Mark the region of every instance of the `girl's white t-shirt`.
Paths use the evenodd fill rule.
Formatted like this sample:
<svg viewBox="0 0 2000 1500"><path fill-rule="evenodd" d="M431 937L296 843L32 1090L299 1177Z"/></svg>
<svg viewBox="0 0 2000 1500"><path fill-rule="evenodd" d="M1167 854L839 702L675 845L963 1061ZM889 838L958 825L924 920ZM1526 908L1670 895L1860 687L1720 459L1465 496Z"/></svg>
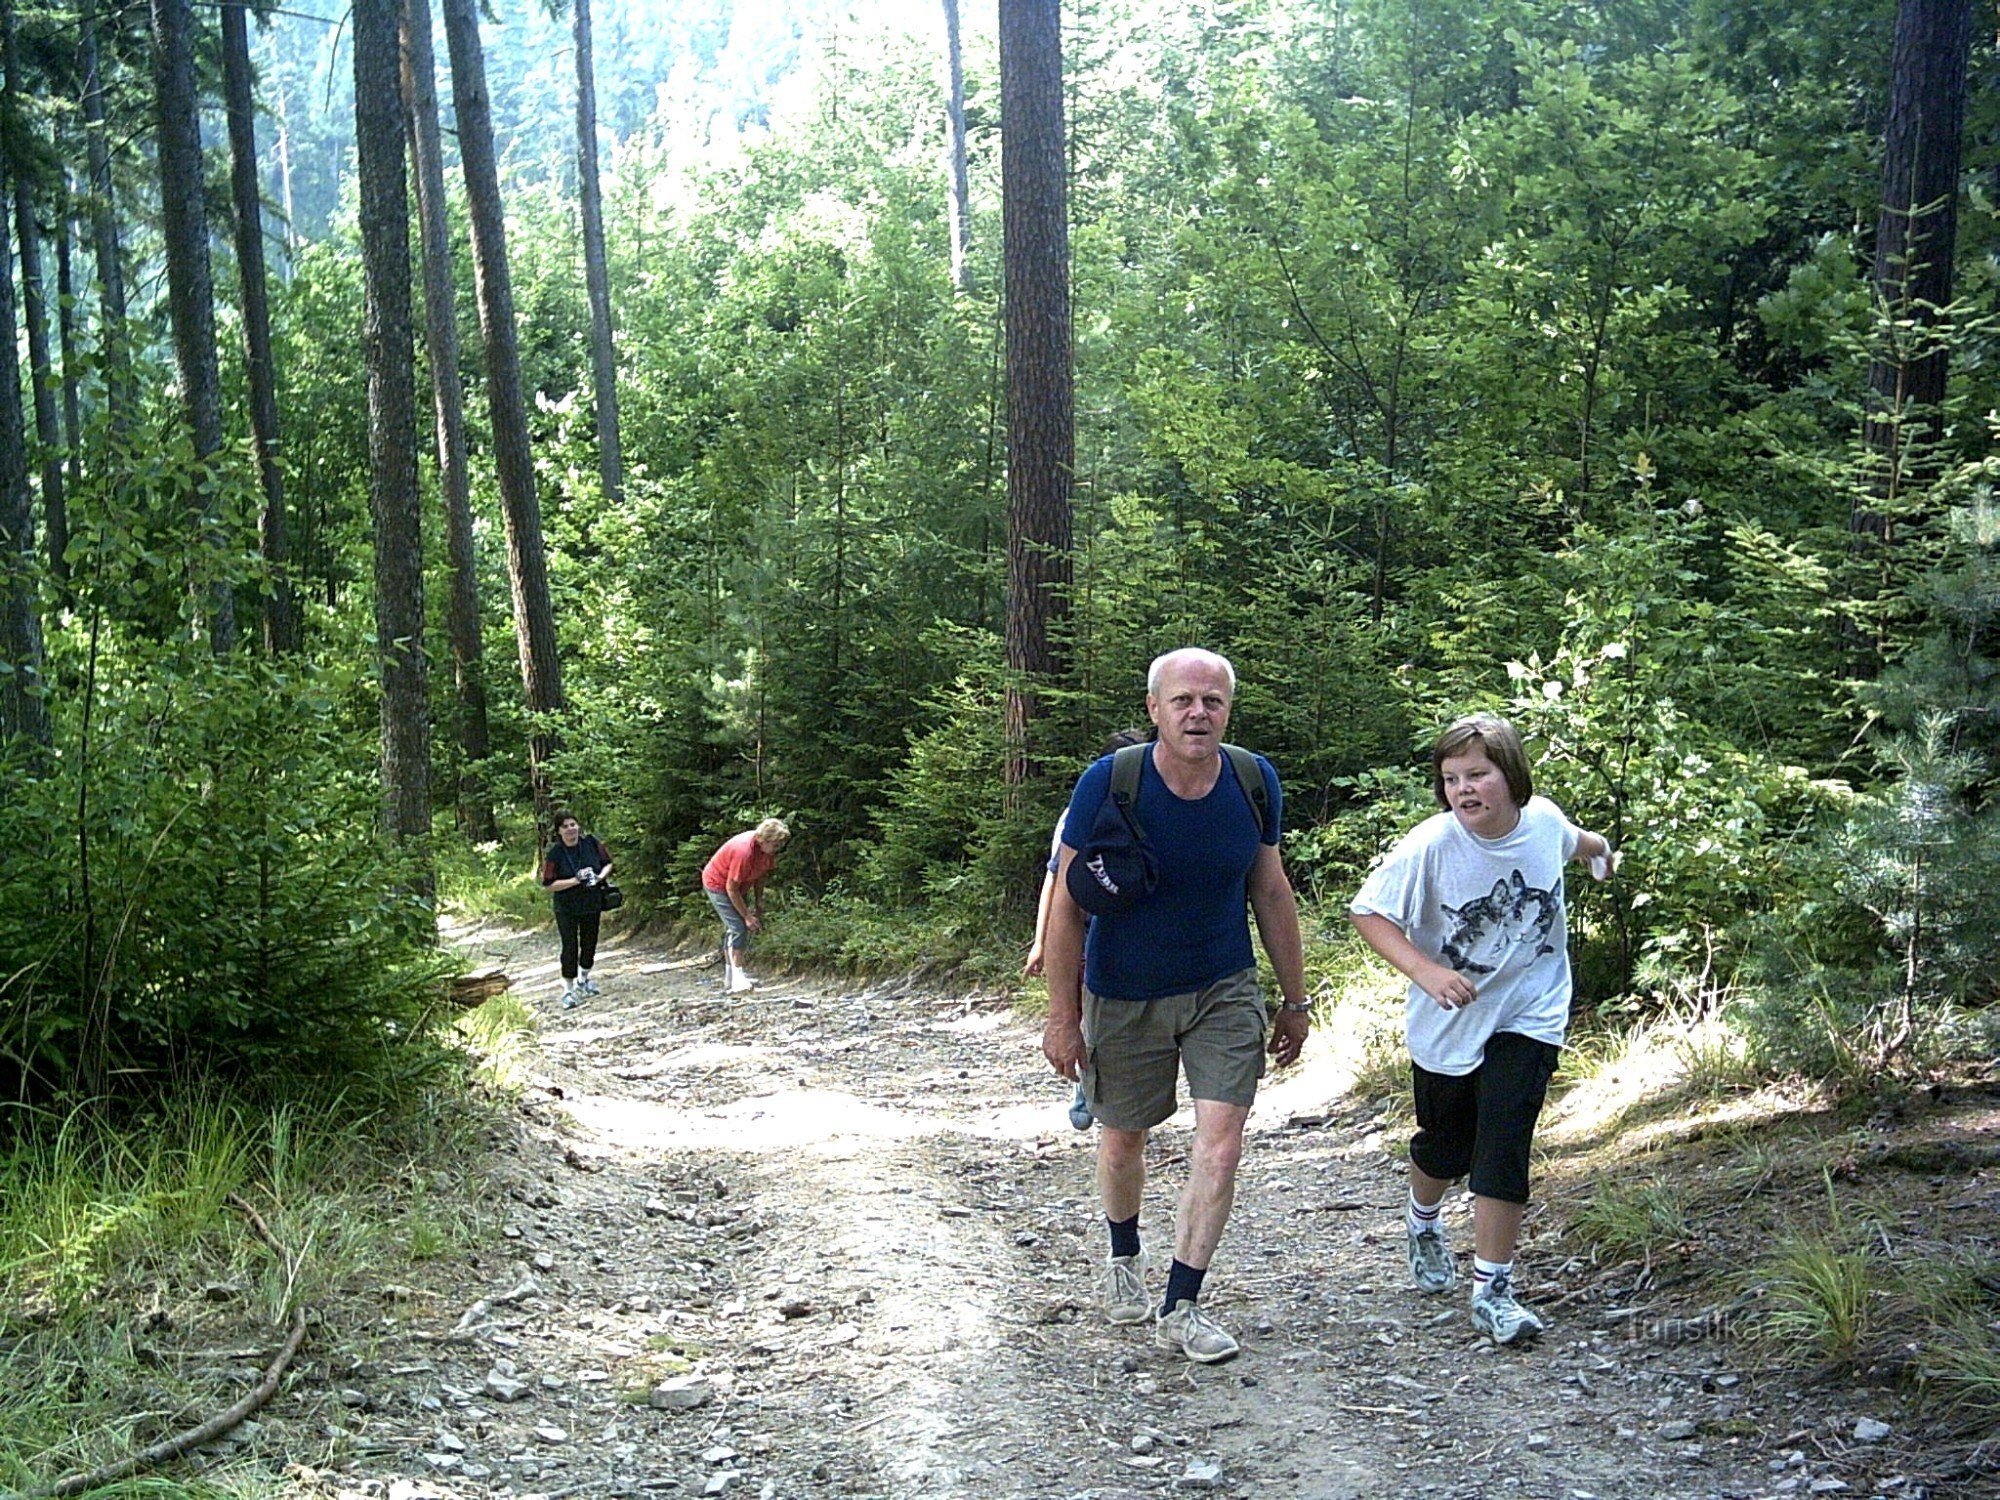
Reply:
<svg viewBox="0 0 2000 1500"><path fill-rule="evenodd" d="M1371 873L1350 906L1350 913L1379 915L1396 924L1420 951L1472 980L1477 998L1466 1007L1448 1011L1414 983L1408 988L1407 1037L1412 1060L1429 1072L1459 1076L1479 1067L1488 1038L1503 1030L1562 1045L1573 991L1567 943L1564 865L1575 854L1581 834L1554 803L1537 795L1526 804L1513 830L1499 838L1485 839L1466 830L1451 812L1439 812L1406 835Z"/></svg>

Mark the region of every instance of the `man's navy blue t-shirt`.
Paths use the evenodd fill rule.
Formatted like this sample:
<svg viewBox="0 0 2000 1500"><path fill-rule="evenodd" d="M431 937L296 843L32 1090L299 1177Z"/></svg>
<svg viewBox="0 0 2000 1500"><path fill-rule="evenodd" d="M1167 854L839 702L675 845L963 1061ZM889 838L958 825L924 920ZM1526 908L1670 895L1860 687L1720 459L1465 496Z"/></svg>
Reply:
<svg viewBox="0 0 2000 1500"><path fill-rule="evenodd" d="M1160 879L1155 893L1129 912L1091 917L1086 945L1084 984L1101 998L1140 1001L1197 990L1255 963L1247 914L1247 877L1263 842L1278 844L1282 826L1282 796L1276 772L1262 756L1255 758L1266 783L1270 814L1270 837L1261 839L1256 814L1226 754L1215 786L1201 800L1184 800L1169 790L1156 769L1150 748L1144 757L1135 811L1160 861ZM1073 793L1064 822L1066 846L1068 830L1090 830L1109 791L1113 757L1105 755L1084 772Z"/></svg>

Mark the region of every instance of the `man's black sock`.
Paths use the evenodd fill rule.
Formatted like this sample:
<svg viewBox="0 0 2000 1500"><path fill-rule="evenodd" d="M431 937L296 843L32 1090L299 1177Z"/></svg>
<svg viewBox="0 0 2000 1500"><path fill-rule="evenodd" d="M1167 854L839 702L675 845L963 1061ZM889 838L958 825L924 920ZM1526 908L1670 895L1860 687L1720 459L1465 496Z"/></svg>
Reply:
<svg viewBox="0 0 2000 1500"><path fill-rule="evenodd" d="M1115 1258L1120 1258L1139 1255L1141 1248L1139 1229L1140 1216L1136 1214L1125 1220L1115 1220L1107 1218L1111 1244L1110 1255Z"/></svg>
<svg viewBox="0 0 2000 1500"><path fill-rule="evenodd" d="M1162 1315L1169 1314L1180 1301L1194 1302L1198 1299L1206 1271L1188 1266L1176 1258L1171 1263L1161 1311Z"/></svg>

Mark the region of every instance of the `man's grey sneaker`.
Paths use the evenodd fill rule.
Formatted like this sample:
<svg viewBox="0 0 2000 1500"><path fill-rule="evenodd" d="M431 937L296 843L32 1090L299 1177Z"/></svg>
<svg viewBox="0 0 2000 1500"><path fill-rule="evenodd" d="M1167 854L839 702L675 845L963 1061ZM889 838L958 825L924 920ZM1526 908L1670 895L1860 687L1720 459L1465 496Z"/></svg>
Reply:
<svg viewBox="0 0 2000 1500"><path fill-rule="evenodd" d="M1511 1276L1497 1276L1483 1292L1474 1296L1471 1303L1471 1321L1474 1328L1501 1345L1531 1340L1543 1331L1544 1325L1539 1317L1516 1301L1511 1290Z"/></svg>
<svg viewBox="0 0 2000 1500"><path fill-rule="evenodd" d="M1183 1300L1156 1321L1156 1342L1163 1346L1180 1350L1190 1361L1207 1364L1226 1361L1240 1352L1237 1340L1192 1302Z"/></svg>
<svg viewBox="0 0 2000 1500"><path fill-rule="evenodd" d="M1105 1316L1113 1324L1130 1324L1142 1321L1151 1315L1152 1307L1144 1281L1145 1263L1141 1255L1108 1258L1102 1273L1101 1286Z"/></svg>
<svg viewBox="0 0 2000 1500"><path fill-rule="evenodd" d="M1438 1294L1450 1291L1457 1283L1457 1266L1441 1232L1423 1232L1409 1231L1407 1238L1408 1264L1414 1284L1421 1293Z"/></svg>
<svg viewBox="0 0 2000 1500"><path fill-rule="evenodd" d="M582 1002L583 995L579 988L572 986L565 989L561 1002L563 1008L567 1009L576 1007Z"/></svg>
<svg viewBox="0 0 2000 1500"><path fill-rule="evenodd" d="M580 978L577 988L584 996L598 996L602 993L601 988L590 976L586 975Z"/></svg>

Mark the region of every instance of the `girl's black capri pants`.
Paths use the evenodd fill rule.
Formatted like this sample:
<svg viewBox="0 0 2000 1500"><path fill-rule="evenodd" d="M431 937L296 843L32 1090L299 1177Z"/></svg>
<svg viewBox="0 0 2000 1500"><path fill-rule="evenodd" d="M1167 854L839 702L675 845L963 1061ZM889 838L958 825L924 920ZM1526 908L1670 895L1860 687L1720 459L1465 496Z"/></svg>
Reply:
<svg viewBox="0 0 2000 1500"><path fill-rule="evenodd" d="M1555 1044L1503 1031L1488 1039L1482 1064L1470 1073L1458 1076L1437 1074L1412 1064L1414 1102L1418 1127L1410 1145L1411 1160L1426 1175L1449 1182L1467 1176L1473 1194L1516 1204L1528 1202L1530 1151L1533 1133L1560 1055Z"/></svg>

